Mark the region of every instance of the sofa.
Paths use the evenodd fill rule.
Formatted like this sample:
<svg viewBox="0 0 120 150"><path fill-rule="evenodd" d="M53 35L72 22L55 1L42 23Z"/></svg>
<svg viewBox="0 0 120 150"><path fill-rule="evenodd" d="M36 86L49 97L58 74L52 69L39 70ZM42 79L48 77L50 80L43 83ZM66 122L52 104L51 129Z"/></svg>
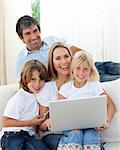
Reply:
<svg viewBox="0 0 120 150"><path fill-rule="evenodd" d="M119 92L120 86L120 79L117 79L112 81L106 82L102 82L102 84L105 90L109 95L112 99L114 103L116 106L117 111L110 125L109 129L105 130L107 131L102 132L101 137L102 137L102 141L104 144L104 146L105 150L120 150L120 96ZM14 83L15 84L11 84L0 86L0 129L1 131L2 121L2 115L6 104L10 97L11 97L18 91L19 87L19 85ZM1 150L1 147L0 149Z"/></svg>

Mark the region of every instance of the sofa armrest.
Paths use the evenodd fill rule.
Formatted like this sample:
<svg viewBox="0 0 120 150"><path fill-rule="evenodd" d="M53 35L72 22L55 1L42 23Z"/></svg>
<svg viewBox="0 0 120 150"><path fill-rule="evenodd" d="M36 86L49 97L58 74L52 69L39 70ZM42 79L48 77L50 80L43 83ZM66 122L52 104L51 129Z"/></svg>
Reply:
<svg viewBox="0 0 120 150"><path fill-rule="evenodd" d="M18 91L19 87L20 86L16 83L12 84L11 84L0 86L0 128L1 130L2 121L2 117L5 106L8 100Z"/></svg>

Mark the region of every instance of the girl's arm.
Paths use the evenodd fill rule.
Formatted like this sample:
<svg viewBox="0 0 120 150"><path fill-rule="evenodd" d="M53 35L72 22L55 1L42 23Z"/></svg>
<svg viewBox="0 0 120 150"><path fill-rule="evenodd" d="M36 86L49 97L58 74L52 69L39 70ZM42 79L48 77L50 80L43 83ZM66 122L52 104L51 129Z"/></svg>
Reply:
<svg viewBox="0 0 120 150"><path fill-rule="evenodd" d="M108 96L107 93L103 93L105 94L101 94L104 95L106 94L107 96L107 119L107 123L100 127L96 128L96 129L100 131L104 131L105 129L109 128L110 123L116 111L116 109L115 105L112 100L109 96L109 94Z"/></svg>
<svg viewBox="0 0 120 150"><path fill-rule="evenodd" d="M107 121L110 122L111 122L112 119L116 111L116 109L115 105L112 100L109 96L110 95L105 94L107 95Z"/></svg>
<svg viewBox="0 0 120 150"><path fill-rule="evenodd" d="M21 121L7 117L3 116L3 127L20 127L29 126L40 125L45 119L39 116L36 116L30 120L27 120Z"/></svg>

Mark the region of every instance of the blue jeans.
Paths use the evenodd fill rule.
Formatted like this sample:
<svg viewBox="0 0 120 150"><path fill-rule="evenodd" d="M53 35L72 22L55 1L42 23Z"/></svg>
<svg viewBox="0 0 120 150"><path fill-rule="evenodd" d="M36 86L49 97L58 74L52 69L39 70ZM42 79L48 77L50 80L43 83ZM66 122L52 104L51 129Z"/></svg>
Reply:
<svg viewBox="0 0 120 150"><path fill-rule="evenodd" d="M84 145L91 144L89 145L94 144L100 144L101 142L100 132L93 129L84 129L82 130L83 132L83 145Z"/></svg>
<svg viewBox="0 0 120 150"><path fill-rule="evenodd" d="M100 76L100 80L101 82L110 81L120 78L120 63L116 63L111 61L107 61L103 62L96 62L95 65L98 71Z"/></svg>
<svg viewBox="0 0 120 150"><path fill-rule="evenodd" d="M46 145L45 145L43 141L38 140L33 137L35 136L30 136L28 132L24 131L19 131L21 132L5 132L1 139L1 144L2 150L49 150Z"/></svg>
<svg viewBox="0 0 120 150"><path fill-rule="evenodd" d="M60 140L59 144L61 145L73 143L83 146L86 145L91 145L95 144L100 145L101 143L100 132L93 129L85 129L81 130L74 130L76 131L72 130L70 131L66 131L65 130L64 135Z"/></svg>
<svg viewBox="0 0 120 150"><path fill-rule="evenodd" d="M45 137L43 137L42 141L48 146L50 150L57 150L58 144L60 140L63 135L64 134L50 134L46 135Z"/></svg>

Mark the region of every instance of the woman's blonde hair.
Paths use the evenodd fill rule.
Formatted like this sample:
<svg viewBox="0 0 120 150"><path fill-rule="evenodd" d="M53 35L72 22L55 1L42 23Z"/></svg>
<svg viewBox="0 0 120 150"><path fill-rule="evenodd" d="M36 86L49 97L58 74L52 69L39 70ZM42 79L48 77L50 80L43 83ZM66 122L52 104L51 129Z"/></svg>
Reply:
<svg viewBox="0 0 120 150"><path fill-rule="evenodd" d="M92 55L86 51L85 50L81 50L81 51L76 52L73 58L71 63L70 74L70 78L73 79L74 79L73 74L73 69L79 65L85 62L87 62L89 67L91 68L91 72L90 75L88 79L90 81L95 81L99 80L99 74L96 67L95 66L94 62L92 58Z"/></svg>
<svg viewBox="0 0 120 150"><path fill-rule="evenodd" d="M60 42L57 42L53 44L49 51L48 58L48 73L50 78L56 80L58 77L57 71L55 70L53 62L53 53L56 48L65 48L68 52L71 57L72 60L72 52L68 46L64 43Z"/></svg>
<svg viewBox="0 0 120 150"><path fill-rule="evenodd" d="M19 84L21 89L21 86L24 90L29 92L28 86L27 85L30 81L32 77L32 73L35 69L36 70L39 72L39 76L41 80L49 81L48 74L48 73L45 66L43 65L45 64L43 64L38 60L33 59L35 60L31 60L27 62L26 62L21 72L20 76L20 80Z"/></svg>

